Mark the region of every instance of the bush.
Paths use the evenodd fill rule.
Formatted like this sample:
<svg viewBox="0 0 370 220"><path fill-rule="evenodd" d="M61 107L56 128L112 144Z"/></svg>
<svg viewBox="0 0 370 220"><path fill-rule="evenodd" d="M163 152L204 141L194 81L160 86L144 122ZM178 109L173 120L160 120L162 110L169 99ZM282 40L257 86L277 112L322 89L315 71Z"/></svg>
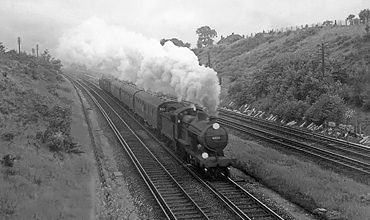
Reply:
<svg viewBox="0 0 370 220"><path fill-rule="evenodd" d="M370 32L365 34L364 33L363 40L365 42L370 42Z"/></svg>
<svg viewBox="0 0 370 220"><path fill-rule="evenodd" d="M304 115L304 114L309 107L309 106L306 102L302 101L297 101L293 100L295 101L286 101L278 105L275 109L273 113L276 114L277 114L281 117L285 118L288 120L292 120L301 119Z"/></svg>
<svg viewBox="0 0 370 220"><path fill-rule="evenodd" d="M365 99L363 104L362 106L362 109L365 111L369 112L370 110L370 98L366 100Z"/></svg>
<svg viewBox="0 0 370 220"><path fill-rule="evenodd" d="M10 132L5 132L7 133L4 133L1 135L1 139L4 141L12 141L13 140L15 135L14 134Z"/></svg>
<svg viewBox="0 0 370 220"><path fill-rule="evenodd" d="M59 106L55 106L46 112L45 111L45 107L38 107L43 114L49 118L49 124L47 128L44 132L37 132L36 138L42 142L42 143L46 144L50 151L60 154L64 152L65 153L73 153L78 154L83 152L77 149L78 145L74 143L70 135L71 113L71 108L64 108Z"/></svg>
<svg viewBox="0 0 370 220"><path fill-rule="evenodd" d="M8 195L8 193L6 192L2 192L0 196L0 215L1 219L9 219L15 214L17 207L16 198L14 198L14 195Z"/></svg>
<svg viewBox="0 0 370 220"><path fill-rule="evenodd" d="M338 122L342 121L343 117L344 117L345 109L344 101L340 97L335 95L324 94L319 97L319 99L305 112L305 117L312 119L312 120L321 122L325 120L329 120L331 121Z"/></svg>

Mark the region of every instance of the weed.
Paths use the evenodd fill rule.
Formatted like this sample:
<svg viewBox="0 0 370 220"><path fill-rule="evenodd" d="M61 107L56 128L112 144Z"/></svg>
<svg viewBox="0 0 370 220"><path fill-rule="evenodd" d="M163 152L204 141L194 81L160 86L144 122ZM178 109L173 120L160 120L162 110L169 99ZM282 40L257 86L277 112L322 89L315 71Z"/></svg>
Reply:
<svg viewBox="0 0 370 220"><path fill-rule="evenodd" d="M48 116L49 112L48 110L48 106L47 105L39 104L35 104L34 109L42 116Z"/></svg>
<svg viewBox="0 0 370 220"><path fill-rule="evenodd" d="M48 117L49 124L46 130L43 132L38 131L36 135L36 139L40 140L42 143L46 144L51 152L54 152L60 155L62 152L78 154L82 153L82 151L78 150L78 144L74 143L70 134L71 114L71 108L64 108L59 106L55 106L46 112L44 107L39 106L38 109L42 110L43 114Z"/></svg>
<svg viewBox="0 0 370 220"><path fill-rule="evenodd" d="M71 89L67 87L59 86L58 84L57 88L65 92L70 93L71 91Z"/></svg>
<svg viewBox="0 0 370 220"><path fill-rule="evenodd" d="M33 183L39 186L40 186L42 182L42 178L35 175L33 177Z"/></svg>
<svg viewBox="0 0 370 220"><path fill-rule="evenodd" d="M5 106L0 106L0 113L4 114L2 115L6 115L10 114L9 108L8 108Z"/></svg>
<svg viewBox="0 0 370 220"><path fill-rule="evenodd" d="M15 135L13 134L15 133L10 132L6 132L1 135L1 139L4 141L12 141L13 140Z"/></svg>
<svg viewBox="0 0 370 220"><path fill-rule="evenodd" d="M75 102L65 97L59 97L59 98L64 104L69 105L71 105Z"/></svg>
<svg viewBox="0 0 370 220"><path fill-rule="evenodd" d="M134 210L130 210L130 209L126 207L125 200L121 198L121 196L113 191L111 187L105 187L100 190L99 189L98 195L99 199L99 203L98 218L101 219L122 219L126 220L127 219L131 219L130 215L134 214Z"/></svg>
<svg viewBox="0 0 370 220"><path fill-rule="evenodd" d="M6 179L10 176L12 176L16 175L16 170L14 168L10 167L6 167L3 171L2 169L3 174L3 178Z"/></svg>
<svg viewBox="0 0 370 220"><path fill-rule="evenodd" d="M49 93L57 97L59 97L59 95L56 90L56 86L54 85L47 85L46 88Z"/></svg>
<svg viewBox="0 0 370 220"><path fill-rule="evenodd" d="M366 33L365 35L364 33L363 40L365 42L370 42L370 33Z"/></svg>
<svg viewBox="0 0 370 220"><path fill-rule="evenodd" d="M1 195L0 198L0 218L1 216L6 218L14 214L15 214L16 208L17 208L17 204L12 200L6 196Z"/></svg>
<svg viewBox="0 0 370 220"><path fill-rule="evenodd" d="M346 42L342 45L345 47L349 47L351 44L351 42L347 42L349 41Z"/></svg>
<svg viewBox="0 0 370 220"><path fill-rule="evenodd" d="M360 199L361 203L366 205L370 205L370 193L368 193L366 194L360 195Z"/></svg>
<svg viewBox="0 0 370 220"><path fill-rule="evenodd" d="M65 80L61 75L57 75L56 78L58 80L61 82L65 82Z"/></svg>
<svg viewBox="0 0 370 220"><path fill-rule="evenodd" d="M33 80L38 80L39 78L39 76L35 70L32 70L31 72L31 76Z"/></svg>

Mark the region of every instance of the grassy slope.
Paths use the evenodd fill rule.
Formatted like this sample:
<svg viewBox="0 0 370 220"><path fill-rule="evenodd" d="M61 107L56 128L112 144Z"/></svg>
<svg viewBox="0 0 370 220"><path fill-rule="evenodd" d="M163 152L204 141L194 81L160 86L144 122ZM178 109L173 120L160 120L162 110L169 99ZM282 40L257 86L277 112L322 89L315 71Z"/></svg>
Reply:
<svg viewBox="0 0 370 220"><path fill-rule="evenodd" d="M8 59L0 56L0 72L7 72L7 77L0 76L0 159L9 154L17 158L12 167L0 165L0 219L89 219L93 208L91 190L94 191L94 182L93 178L94 170L93 157L88 153L79 155L66 154L62 156L50 151L48 143L43 144L37 137L37 132L44 132L47 128L52 117L56 112L52 107L57 106L61 109L72 107L72 115L80 114L77 110L80 104L76 101L72 86L68 83L56 79L57 75L44 69L40 71L37 67L31 74L31 69L27 69L28 63ZM87 142L83 137L87 135L84 131L83 121L75 118L70 127L74 140L80 143ZM87 152L89 148L79 146L78 149ZM64 121L72 120L70 114ZM51 82L59 82L57 86Z"/></svg>
<svg viewBox="0 0 370 220"><path fill-rule="evenodd" d="M221 76L238 76L250 73L267 63L271 58L280 53L288 52L292 52L298 49L309 50L316 48L324 42L328 51L328 56L334 56L340 54L347 55L351 53L361 53L366 45L361 45L357 48L355 42L356 37L361 36L366 33L364 27L352 26L347 27L341 27L333 28L329 27L321 28L312 28L295 32L278 34L265 34L261 37L249 38L240 40L228 45L216 45L212 47L194 51L200 58L200 62L204 64L207 62L207 52L210 51L211 57L211 65ZM348 61L349 66L352 61ZM358 58L362 58L360 55Z"/></svg>

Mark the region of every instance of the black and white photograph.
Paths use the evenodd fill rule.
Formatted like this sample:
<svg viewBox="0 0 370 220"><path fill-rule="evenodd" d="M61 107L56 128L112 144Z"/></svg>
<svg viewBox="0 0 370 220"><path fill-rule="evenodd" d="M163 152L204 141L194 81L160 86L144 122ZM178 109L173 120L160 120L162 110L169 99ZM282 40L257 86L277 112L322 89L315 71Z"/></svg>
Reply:
<svg viewBox="0 0 370 220"><path fill-rule="evenodd" d="M310 1L290 0L103 0L0 0L0 220L223 220L370 220L370 1L314 0Z"/></svg>

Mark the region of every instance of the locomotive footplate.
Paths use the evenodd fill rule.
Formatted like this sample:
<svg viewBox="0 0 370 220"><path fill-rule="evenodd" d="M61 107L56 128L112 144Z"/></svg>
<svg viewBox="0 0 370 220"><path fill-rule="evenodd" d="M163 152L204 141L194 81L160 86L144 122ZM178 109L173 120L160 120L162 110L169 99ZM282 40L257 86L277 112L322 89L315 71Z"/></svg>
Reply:
<svg viewBox="0 0 370 220"><path fill-rule="evenodd" d="M220 156L219 156L216 161L216 157L212 156L207 158L207 159L202 158L201 156L197 156L197 158L199 162L200 167L210 168L221 167L229 167L231 164L233 160L233 159L228 158Z"/></svg>

